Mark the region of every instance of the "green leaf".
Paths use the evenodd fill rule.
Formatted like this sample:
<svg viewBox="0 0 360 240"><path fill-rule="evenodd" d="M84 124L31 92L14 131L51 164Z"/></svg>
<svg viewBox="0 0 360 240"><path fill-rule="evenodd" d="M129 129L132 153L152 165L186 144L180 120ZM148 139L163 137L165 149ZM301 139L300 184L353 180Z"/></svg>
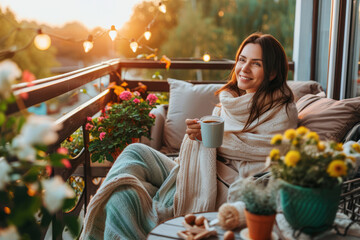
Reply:
<svg viewBox="0 0 360 240"><path fill-rule="evenodd" d="M2 112L0 112L0 125L3 125L4 121L5 123L6 118L5 114Z"/></svg>
<svg viewBox="0 0 360 240"><path fill-rule="evenodd" d="M5 101L0 101L0 111L5 112L7 109L7 105Z"/></svg>
<svg viewBox="0 0 360 240"><path fill-rule="evenodd" d="M76 217L74 216L64 216L64 221L69 230L73 237L77 237L79 235L80 231L80 225Z"/></svg>

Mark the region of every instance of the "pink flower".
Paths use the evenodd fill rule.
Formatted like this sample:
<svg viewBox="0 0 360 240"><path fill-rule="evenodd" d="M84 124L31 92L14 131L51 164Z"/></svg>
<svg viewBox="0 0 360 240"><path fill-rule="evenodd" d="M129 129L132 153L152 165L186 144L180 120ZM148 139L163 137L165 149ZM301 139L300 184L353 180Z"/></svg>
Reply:
<svg viewBox="0 0 360 240"><path fill-rule="evenodd" d="M99 126L98 131L100 131L104 128L102 127L100 127Z"/></svg>
<svg viewBox="0 0 360 240"><path fill-rule="evenodd" d="M92 117L87 117L87 121L92 121Z"/></svg>
<svg viewBox="0 0 360 240"><path fill-rule="evenodd" d="M99 136L100 140L102 141L104 138L106 134L106 132L101 132Z"/></svg>
<svg viewBox="0 0 360 240"><path fill-rule="evenodd" d="M140 96L140 93L138 91L134 91L133 94L135 96Z"/></svg>
<svg viewBox="0 0 360 240"><path fill-rule="evenodd" d="M150 106L151 105L155 104L158 99L155 94L149 94L146 99L148 101L149 101Z"/></svg>
<svg viewBox="0 0 360 240"><path fill-rule="evenodd" d="M129 100L133 97L132 96L131 92L127 91L123 91L119 96L121 100L126 100L124 101Z"/></svg>
<svg viewBox="0 0 360 240"><path fill-rule="evenodd" d="M106 111L110 110L111 108L112 110L112 107L107 105L105 108Z"/></svg>
<svg viewBox="0 0 360 240"><path fill-rule="evenodd" d="M100 122L105 118L101 116L99 117L98 118L99 123Z"/></svg>
<svg viewBox="0 0 360 240"><path fill-rule="evenodd" d="M85 125L85 129L87 130L91 130L94 126L92 124L88 123Z"/></svg>
<svg viewBox="0 0 360 240"><path fill-rule="evenodd" d="M71 164L68 159L62 159L61 161L64 166L69 169L70 167L71 169Z"/></svg>
<svg viewBox="0 0 360 240"><path fill-rule="evenodd" d="M136 98L132 101L135 103L140 103L140 100L137 98Z"/></svg>
<svg viewBox="0 0 360 240"><path fill-rule="evenodd" d="M48 164L45 168L48 175L49 177L51 175L52 171L52 167L49 165Z"/></svg>
<svg viewBox="0 0 360 240"><path fill-rule="evenodd" d="M64 148L65 147L61 147L57 149L57 153L65 155L69 154L68 153L68 149Z"/></svg>
<svg viewBox="0 0 360 240"><path fill-rule="evenodd" d="M156 115L155 115L151 113L149 113L149 117L154 118L152 119L156 118Z"/></svg>

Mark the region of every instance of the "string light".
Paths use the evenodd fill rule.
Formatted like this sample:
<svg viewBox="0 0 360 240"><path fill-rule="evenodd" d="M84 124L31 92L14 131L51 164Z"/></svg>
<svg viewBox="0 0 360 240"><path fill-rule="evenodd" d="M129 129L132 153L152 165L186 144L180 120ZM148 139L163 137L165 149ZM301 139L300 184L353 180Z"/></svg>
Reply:
<svg viewBox="0 0 360 240"><path fill-rule="evenodd" d="M86 40L67 38L53 34L44 34L41 29L36 29L28 27L19 27L13 24L14 28L10 32L8 35L10 36L12 32L26 29L37 30L37 35L29 41L26 45L21 48L17 48L15 47L4 50L0 50L0 59L4 59L12 57L18 52L23 50L29 47L33 43L40 50L45 50L49 48L51 44L51 38L61 39L60 40L83 43L83 48L86 53L90 51L93 47L95 39L100 37L107 33L108 33L112 41L119 39L125 40L129 41L129 39L122 36L118 36L118 33L114 25L111 26L111 29L95 35L96 36L89 35L87 40ZM154 23L159 13L166 13L166 5L160 0L158 7L158 12L154 16L150 23L148 24L145 32L144 32L136 41L134 37L130 42L130 47L134 53L141 47L146 48L156 54L157 49L152 48L144 44L141 44L141 39L144 38L147 40L151 39L152 34L150 30L151 25ZM4 18L12 23L5 15L0 15L0 17ZM6 40L4 36L0 41Z"/></svg>
<svg viewBox="0 0 360 240"><path fill-rule="evenodd" d="M34 45L40 50L46 50L50 47L51 43L51 38L46 34L42 33L42 30L40 29L39 28L36 37L34 39Z"/></svg>
<svg viewBox="0 0 360 240"><path fill-rule="evenodd" d="M219 18L220 17L223 17L224 15L224 11L222 10L221 9L218 13Z"/></svg>
<svg viewBox="0 0 360 240"><path fill-rule="evenodd" d="M151 38L151 34L150 29L151 28L147 27L145 32L144 35L145 39L148 40Z"/></svg>
<svg viewBox="0 0 360 240"><path fill-rule="evenodd" d="M116 29L114 25L112 25L110 31L109 30L109 35L112 41L114 41L117 35L117 33Z"/></svg>
<svg viewBox="0 0 360 240"><path fill-rule="evenodd" d="M203 61L205 62L209 62L211 59L210 55L207 53L206 52L203 56Z"/></svg>
<svg viewBox="0 0 360 240"><path fill-rule="evenodd" d="M159 4L159 11L165 14L166 12L166 5L161 2Z"/></svg>
<svg viewBox="0 0 360 240"><path fill-rule="evenodd" d="M83 42L83 45L85 53L89 52L93 47L93 36L91 35L89 35L87 40Z"/></svg>
<svg viewBox="0 0 360 240"><path fill-rule="evenodd" d="M130 46L130 47L135 54L136 50L137 52L138 44L135 40L136 39L131 39Z"/></svg>

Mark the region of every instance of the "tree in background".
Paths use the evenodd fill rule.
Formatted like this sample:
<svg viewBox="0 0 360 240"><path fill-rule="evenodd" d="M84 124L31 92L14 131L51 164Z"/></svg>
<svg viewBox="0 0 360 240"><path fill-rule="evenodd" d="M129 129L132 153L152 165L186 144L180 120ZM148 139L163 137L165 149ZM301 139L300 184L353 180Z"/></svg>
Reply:
<svg viewBox="0 0 360 240"><path fill-rule="evenodd" d="M152 35L149 41L144 38L141 39L140 44L144 44L154 49L159 48L169 39L169 30L175 27L182 19L178 19L179 11L183 6L183 1L173 1L165 1L167 12L164 14L158 11L158 1L144 1L135 6L134 11L129 21L125 23L123 27L119 31L120 35L130 40L133 38L136 40L144 33L149 23L156 17L150 27ZM132 52L129 46L129 42L125 40L120 40L116 42L116 50L119 55L129 58L130 57L136 57L140 53L153 53L144 47L135 53Z"/></svg>

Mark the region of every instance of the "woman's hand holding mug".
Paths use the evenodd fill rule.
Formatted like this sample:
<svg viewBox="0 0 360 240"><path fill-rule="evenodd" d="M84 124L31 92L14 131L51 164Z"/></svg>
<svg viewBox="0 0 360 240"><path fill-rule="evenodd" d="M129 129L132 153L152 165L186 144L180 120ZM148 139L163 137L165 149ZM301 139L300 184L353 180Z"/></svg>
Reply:
<svg viewBox="0 0 360 240"><path fill-rule="evenodd" d="M186 131L186 132L191 140L195 140L196 138L200 140L202 140L201 131L201 127L199 121L199 119L186 119L185 122L187 126Z"/></svg>

